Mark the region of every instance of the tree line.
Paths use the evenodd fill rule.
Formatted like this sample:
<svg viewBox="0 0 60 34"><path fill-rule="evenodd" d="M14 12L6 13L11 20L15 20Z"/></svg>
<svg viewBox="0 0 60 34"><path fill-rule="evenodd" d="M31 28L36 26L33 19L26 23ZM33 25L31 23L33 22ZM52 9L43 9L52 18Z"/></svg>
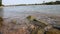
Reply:
<svg viewBox="0 0 60 34"><path fill-rule="evenodd" d="M0 6L2 6L2 0L0 0Z"/></svg>
<svg viewBox="0 0 60 34"><path fill-rule="evenodd" d="M49 2L43 3L41 4L49 5L53 5L60 4L60 1L57 1L53 2Z"/></svg>

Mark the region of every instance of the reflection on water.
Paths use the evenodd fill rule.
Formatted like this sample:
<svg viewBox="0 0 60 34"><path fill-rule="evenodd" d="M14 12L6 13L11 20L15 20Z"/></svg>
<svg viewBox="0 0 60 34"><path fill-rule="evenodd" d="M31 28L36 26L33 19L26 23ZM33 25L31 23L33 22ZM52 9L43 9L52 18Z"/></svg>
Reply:
<svg viewBox="0 0 60 34"><path fill-rule="evenodd" d="M3 8L0 8L0 17L4 17L2 16L4 15Z"/></svg>

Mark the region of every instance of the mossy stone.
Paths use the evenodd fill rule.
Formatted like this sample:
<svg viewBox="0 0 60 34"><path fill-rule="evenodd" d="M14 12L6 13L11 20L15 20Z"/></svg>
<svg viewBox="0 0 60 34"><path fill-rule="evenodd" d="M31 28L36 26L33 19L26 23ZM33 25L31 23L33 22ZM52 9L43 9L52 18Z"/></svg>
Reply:
<svg viewBox="0 0 60 34"><path fill-rule="evenodd" d="M31 21L32 21L36 18L33 16L28 16L27 19Z"/></svg>

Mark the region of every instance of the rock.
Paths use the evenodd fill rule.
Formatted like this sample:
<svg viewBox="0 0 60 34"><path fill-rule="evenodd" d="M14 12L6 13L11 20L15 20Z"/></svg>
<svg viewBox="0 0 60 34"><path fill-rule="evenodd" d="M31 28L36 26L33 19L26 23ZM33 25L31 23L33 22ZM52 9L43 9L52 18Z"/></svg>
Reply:
<svg viewBox="0 0 60 34"><path fill-rule="evenodd" d="M48 34L60 34L60 30L54 29L54 28L49 30L45 33Z"/></svg>
<svg viewBox="0 0 60 34"><path fill-rule="evenodd" d="M2 27L3 23L1 21L0 23L0 27Z"/></svg>
<svg viewBox="0 0 60 34"><path fill-rule="evenodd" d="M31 25L29 29L30 34L44 34L44 29L37 26Z"/></svg>
<svg viewBox="0 0 60 34"><path fill-rule="evenodd" d="M45 23L45 21L41 21L36 19L34 16L29 16L27 18L30 21L31 24L35 25L35 26L38 26L43 28L46 27L48 25ZM43 23L44 22L44 23Z"/></svg>
<svg viewBox="0 0 60 34"><path fill-rule="evenodd" d="M47 26L46 24L39 21L35 19L32 21L31 21L33 25L38 26L43 28Z"/></svg>
<svg viewBox="0 0 60 34"><path fill-rule="evenodd" d="M0 26L1 28L3 24L2 21L3 23L3 18L1 16L0 18Z"/></svg>
<svg viewBox="0 0 60 34"><path fill-rule="evenodd" d="M44 34L45 30L44 32L44 29L39 29L37 33L38 34Z"/></svg>
<svg viewBox="0 0 60 34"><path fill-rule="evenodd" d="M36 28L37 29L32 30L31 33L32 34L44 34L44 29L40 29Z"/></svg>
<svg viewBox="0 0 60 34"><path fill-rule="evenodd" d="M36 18L33 16L28 16L27 19L31 21Z"/></svg>
<svg viewBox="0 0 60 34"><path fill-rule="evenodd" d="M45 27L44 30L47 31L53 28L51 25L49 25Z"/></svg>
<svg viewBox="0 0 60 34"><path fill-rule="evenodd" d="M24 27L20 29L19 28L16 34L29 34L29 33L25 27Z"/></svg>
<svg viewBox="0 0 60 34"><path fill-rule="evenodd" d="M15 19L11 20L11 23L16 24L17 22L17 20L13 20Z"/></svg>
<svg viewBox="0 0 60 34"><path fill-rule="evenodd" d="M0 21L3 21L3 19L4 18L0 17Z"/></svg>
<svg viewBox="0 0 60 34"><path fill-rule="evenodd" d="M56 26L53 28L60 30L60 27L56 27Z"/></svg>
<svg viewBox="0 0 60 34"><path fill-rule="evenodd" d="M1 31L0 34L2 34Z"/></svg>
<svg viewBox="0 0 60 34"><path fill-rule="evenodd" d="M33 29L36 27L33 25L31 25L30 28Z"/></svg>

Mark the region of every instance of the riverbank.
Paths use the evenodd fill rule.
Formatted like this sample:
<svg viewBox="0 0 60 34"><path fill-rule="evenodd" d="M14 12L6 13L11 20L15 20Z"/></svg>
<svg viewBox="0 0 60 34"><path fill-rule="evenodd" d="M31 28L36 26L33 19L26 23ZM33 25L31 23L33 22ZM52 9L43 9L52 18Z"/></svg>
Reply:
<svg viewBox="0 0 60 34"><path fill-rule="evenodd" d="M42 23L41 21L40 22L34 22L33 19L42 20L43 22L51 24L53 26L55 24L56 25L55 23L59 23L60 24L59 20L60 21L60 16L46 15L46 14L32 14L32 15L27 15L27 16L25 16L25 18L22 18L22 19L21 18L17 18L15 17L15 18L3 18L2 24L3 23L2 26L0 26L0 33L2 33L2 34L34 34L34 33L40 34L40 33L43 34L46 31L44 29L46 26L43 26L43 24L38 24L38 23ZM56 33L56 34L59 34L60 33L60 30L54 28L50 28L50 30L48 32L45 33L50 34L51 33L52 34L54 33L55 34ZM27 19L28 16L32 16L32 17L29 17L29 19L32 19L32 21L29 20ZM41 28L38 27L43 26L43 28L41 27ZM52 32L51 30L53 30L53 33ZM35 30L34 28L36 28ZM40 25L40 26L37 25ZM50 32L50 33L47 33ZM34 24L36 24L34 25ZM0 21L1 21L1 20ZM54 23L54 24L53 23ZM46 24L45 25L46 25ZM50 26L50 25L49 25ZM42 28L42 29L41 28ZM38 32L38 33L37 32Z"/></svg>
<svg viewBox="0 0 60 34"><path fill-rule="evenodd" d="M5 7L9 7L20 6L32 6L43 5L48 5L46 4L36 4L38 5L32 4L24 4L26 5L23 4L21 5L8 5L0 6L0 8ZM60 4L51 4L54 5L60 5ZM49 5L51 5L50 3Z"/></svg>

